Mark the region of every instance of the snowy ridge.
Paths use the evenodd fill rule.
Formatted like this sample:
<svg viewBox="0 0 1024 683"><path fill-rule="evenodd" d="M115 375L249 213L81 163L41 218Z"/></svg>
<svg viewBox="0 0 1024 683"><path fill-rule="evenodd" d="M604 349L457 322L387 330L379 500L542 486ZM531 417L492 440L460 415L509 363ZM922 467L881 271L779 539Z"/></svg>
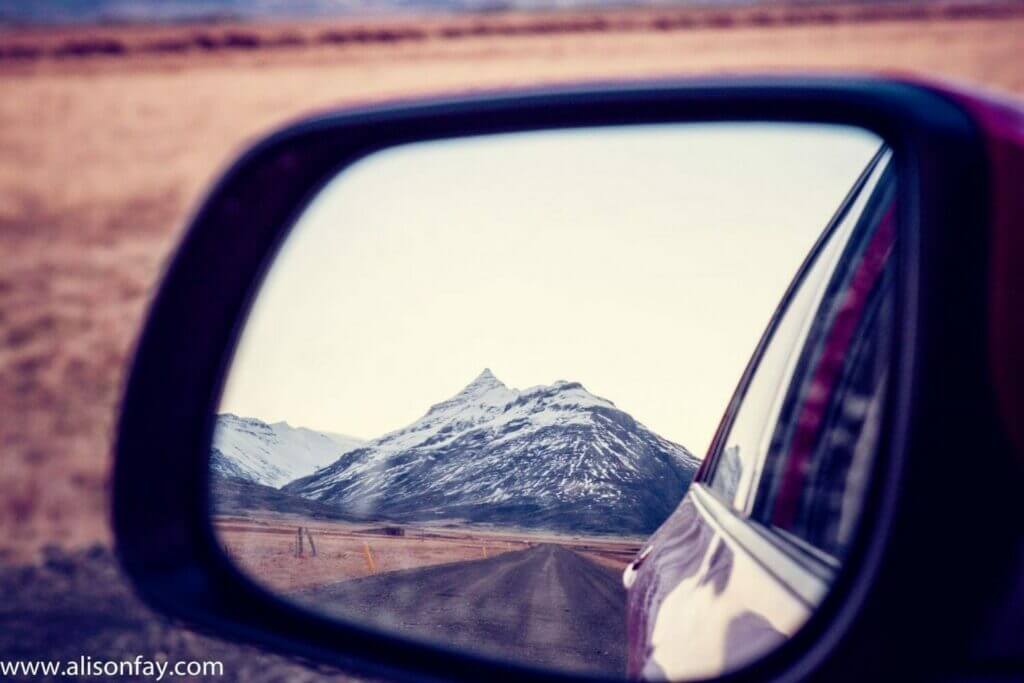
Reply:
<svg viewBox="0 0 1024 683"><path fill-rule="evenodd" d="M285 422L269 424L255 418L240 417L230 414L222 414L217 417L212 449L211 468L219 474L277 488L290 481L314 473L317 469L333 462L345 453L362 445L362 440L343 435L323 433L301 427L293 427Z"/></svg>
<svg viewBox="0 0 1024 683"><path fill-rule="evenodd" d="M456 396L437 404L415 423L363 444L333 464L283 487L284 491L339 506L352 513L412 521L461 520L501 525L570 531L644 533L652 531L677 506L699 463L685 448L656 435L606 399L591 394L580 383L563 381L522 390L510 389L486 369Z"/></svg>

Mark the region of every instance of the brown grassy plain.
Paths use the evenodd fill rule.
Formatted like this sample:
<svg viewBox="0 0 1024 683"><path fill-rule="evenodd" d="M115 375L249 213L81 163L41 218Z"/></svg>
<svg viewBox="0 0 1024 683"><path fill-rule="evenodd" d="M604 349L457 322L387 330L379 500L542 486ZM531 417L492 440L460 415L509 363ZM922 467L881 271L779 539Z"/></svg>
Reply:
<svg viewBox="0 0 1024 683"><path fill-rule="evenodd" d="M545 543L553 543L577 552L601 564L622 571L640 548L640 539L618 540L538 533L445 527L402 526L403 536L388 535L382 525L306 520L292 516L261 515L216 518L214 525L219 541L242 571L271 589L286 593L340 581L382 573L462 561L479 560ZM303 527L302 555L297 554L297 528ZM313 546L307 540L312 536Z"/></svg>
<svg viewBox="0 0 1024 683"><path fill-rule="evenodd" d="M269 129L310 111L362 102L446 92L561 82L737 72L822 71L881 71L960 80L1009 93L1024 94L1024 26L1020 3L1003 3L990 12L938 11L854 17L836 13L794 15L783 21L756 15L666 13L660 10L555 16L558 22L519 15L355 25L333 23L6 30L0 33L0 436L4 464L0 468L0 561L30 560L45 543L74 547L110 540L107 526L111 442L125 366L149 296L190 212L216 174L241 148ZM387 27L419 33L414 38L387 38Z"/></svg>

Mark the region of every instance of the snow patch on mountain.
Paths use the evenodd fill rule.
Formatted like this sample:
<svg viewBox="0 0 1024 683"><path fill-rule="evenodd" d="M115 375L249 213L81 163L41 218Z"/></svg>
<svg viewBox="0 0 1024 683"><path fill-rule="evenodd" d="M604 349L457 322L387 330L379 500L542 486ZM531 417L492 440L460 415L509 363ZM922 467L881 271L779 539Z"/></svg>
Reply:
<svg viewBox="0 0 1024 683"><path fill-rule="evenodd" d="M364 440L340 434L325 433L302 427L293 427L286 422L267 423L255 418L238 416L228 413L217 416L212 449L211 468L219 474L277 488L295 479L312 474L320 468L330 464L346 453L361 446Z"/></svg>

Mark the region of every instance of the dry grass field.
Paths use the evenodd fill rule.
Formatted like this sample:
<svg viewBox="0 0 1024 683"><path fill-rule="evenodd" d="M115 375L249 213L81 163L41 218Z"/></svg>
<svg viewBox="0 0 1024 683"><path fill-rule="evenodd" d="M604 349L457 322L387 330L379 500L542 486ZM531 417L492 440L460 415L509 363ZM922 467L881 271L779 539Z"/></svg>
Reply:
<svg viewBox="0 0 1024 683"><path fill-rule="evenodd" d="M153 287L203 189L232 156L265 131L310 111L362 102L435 93L586 80L631 79L690 74L798 71L883 71L963 81L1010 93L1024 94L1024 19L1019 2L970 10L853 12L786 9L787 15L642 11L538 17L517 15L353 25L333 23L5 30L0 33L0 438L4 459L0 474L0 559L9 563L31 560L46 543L72 548L110 541L107 525L111 440L126 362Z"/></svg>
<svg viewBox="0 0 1024 683"><path fill-rule="evenodd" d="M214 527L221 544L243 572L275 591L287 593L350 579L447 563L487 559L503 553L521 550L541 544L556 544L621 572L640 548L640 539L618 541L604 538L571 537L537 533L455 528L401 527L307 520L290 516L255 515L216 518ZM298 530L302 527L302 551L299 555Z"/></svg>

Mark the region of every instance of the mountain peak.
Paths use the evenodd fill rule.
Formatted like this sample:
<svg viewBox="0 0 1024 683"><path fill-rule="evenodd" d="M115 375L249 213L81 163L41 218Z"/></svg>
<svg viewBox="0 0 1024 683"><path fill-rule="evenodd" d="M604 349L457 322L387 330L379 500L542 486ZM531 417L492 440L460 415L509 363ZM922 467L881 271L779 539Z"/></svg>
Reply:
<svg viewBox="0 0 1024 683"><path fill-rule="evenodd" d="M492 372L489 368L485 368L462 392L474 390L488 390L494 388L507 388Z"/></svg>
<svg viewBox="0 0 1024 683"><path fill-rule="evenodd" d="M224 413L217 416L213 438L211 468L223 475L247 480L275 488L301 477L307 476L337 460L340 456L361 446L362 441L348 437L333 436L303 427L293 427L285 421L269 423L257 418Z"/></svg>
<svg viewBox="0 0 1024 683"><path fill-rule="evenodd" d="M647 534L657 527L675 507L693 476L698 462L683 447L663 439L606 400L591 394L578 382L563 380L518 391L507 387L486 368L460 394L434 406L418 421L371 441L306 478L290 482L284 490L367 516L380 515L387 519L420 522L455 519L468 523L577 532Z"/></svg>

